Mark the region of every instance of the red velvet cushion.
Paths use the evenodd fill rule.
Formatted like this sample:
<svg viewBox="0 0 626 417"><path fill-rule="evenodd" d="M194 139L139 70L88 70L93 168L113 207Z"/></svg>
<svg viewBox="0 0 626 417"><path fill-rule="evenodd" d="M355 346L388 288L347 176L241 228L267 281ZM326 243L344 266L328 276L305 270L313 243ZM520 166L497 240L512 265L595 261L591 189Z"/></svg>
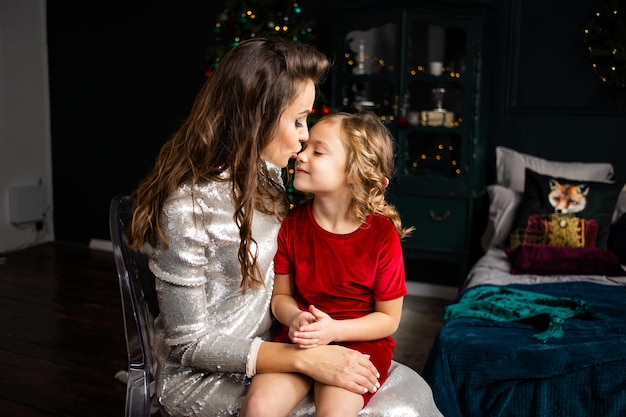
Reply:
<svg viewBox="0 0 626 417"><path fill-rule="evenodd" d="M620 265L617 255L604 249L594 247L576 248L541 245L521 245L515 248L510 248L505 251L511 263L511 274L559 275L593 275L616 276L626 276L626 272Z"/></svg>

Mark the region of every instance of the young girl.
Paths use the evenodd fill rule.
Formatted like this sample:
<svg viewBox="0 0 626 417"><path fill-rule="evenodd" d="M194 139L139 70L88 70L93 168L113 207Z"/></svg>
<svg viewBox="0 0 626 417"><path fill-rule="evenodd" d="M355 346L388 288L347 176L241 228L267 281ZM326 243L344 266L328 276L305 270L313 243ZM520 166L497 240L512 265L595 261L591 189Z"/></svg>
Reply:
<svg viewBox="0 0 626 417"><path fill-rule="evenodd" d="M384 194L394 170L394 141L387 129L373 113L352 114L337 113L322 118L311 129L308 142L297 157L294 185L300 191L313 194L314 198L294 209L282 225L278 237L278 249L275 259L275 281L271 304L272 312L284 326L275 341L291 342L304 349L331 344L340 344L368 355L380 373L379 383L385 382L396 342L390 336L398 329L406 290L403 257L400 240L412 230L403 228L396 209L385 201ZM313 386L317 416L356 416L381 385L359 394L314 380L305 375L294 373L269 373L255 376L241 416L287 416Z"/></svg>

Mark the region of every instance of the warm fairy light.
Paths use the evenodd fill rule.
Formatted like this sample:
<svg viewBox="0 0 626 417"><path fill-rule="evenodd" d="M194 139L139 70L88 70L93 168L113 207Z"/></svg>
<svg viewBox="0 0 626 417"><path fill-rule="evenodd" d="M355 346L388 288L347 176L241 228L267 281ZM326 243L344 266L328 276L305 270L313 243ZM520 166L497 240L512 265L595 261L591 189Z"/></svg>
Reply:
<svg viewBox="0 0 626 417"><path fill-rule="evenodd" d="M438 147L438 149L442 150L443 148L443 144L439 144Z"/></svg>
<svg viewBox="0 0 626 417"><path fill-rule="evenodd" d="M421 159L425 160L426 158L427 160L427 155L426 154L422 154L421 157Z"/></svg>
<svg viewBox="0 0 626 417"><path fill-rule="evenodd" d="M441 158L441 155L437 154L435 157L436 160L441 160L442 156Z"/></svg>

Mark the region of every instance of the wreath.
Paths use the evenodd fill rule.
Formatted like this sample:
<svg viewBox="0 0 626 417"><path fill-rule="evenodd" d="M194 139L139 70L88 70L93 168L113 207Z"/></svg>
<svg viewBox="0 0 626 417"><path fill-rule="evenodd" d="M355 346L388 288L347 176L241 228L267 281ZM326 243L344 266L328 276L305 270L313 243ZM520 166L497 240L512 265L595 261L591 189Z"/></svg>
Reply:
<svg viewBox="0 0 626 417"><path fill-rule="evenodd" d="M589 53L593 70L607 86L623 88L626 86L626 4L623 0L606 0L601 2L601 7L594 15L584 33L584 41Z"/></svg>

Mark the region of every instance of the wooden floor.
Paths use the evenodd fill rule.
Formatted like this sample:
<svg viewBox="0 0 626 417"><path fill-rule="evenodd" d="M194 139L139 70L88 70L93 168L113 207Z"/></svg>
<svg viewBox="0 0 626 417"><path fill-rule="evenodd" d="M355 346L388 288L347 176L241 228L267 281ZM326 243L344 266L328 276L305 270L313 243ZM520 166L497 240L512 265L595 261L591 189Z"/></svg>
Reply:
<svg viewBox="0 0 626 417"><path fill-rule="evenodd" d="M76 416L105 417L124 416L125 385L115 380L114 376L117 371L126 368L126 354L120 296L114 260L111 252L90 250L86 247L58 244L45 244L0 256L0 416Z"/></svg>
<svg viewBox="0 0 626 417"><path fill-rule="evenodd" d="M0 416L16 416L115 417L124 415L125 385L113 378L116 372L126 368L126 352L118 280L112 252L95 250L82 246L57 243L49 243L6 254L0 254ZM394 358L420 371L443 317L443 309L448 301L410 296L405 298L402 322L396 336L397 345Z"/></svg>

